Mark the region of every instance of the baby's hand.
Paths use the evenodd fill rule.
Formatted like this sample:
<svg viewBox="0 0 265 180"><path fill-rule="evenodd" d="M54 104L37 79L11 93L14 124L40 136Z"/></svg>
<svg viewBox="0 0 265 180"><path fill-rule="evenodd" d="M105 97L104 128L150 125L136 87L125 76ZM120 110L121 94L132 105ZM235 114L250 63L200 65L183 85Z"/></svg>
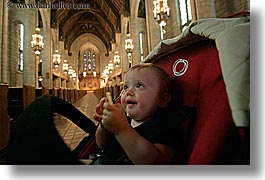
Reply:
<svg viewBox="0 0 265 180"><path fill-rule="evenodd" d="M112 104L108 102L105 102L103 106L104 110L103 109L102 123L105 128L109 131L116 135L120 133L121 131L126 129L126 127L130 127L125 114L121 105L119 104Z"/></svg>
<svg viewBox="0 0 265 180"><path fill-rule="evenodd" d="M105 102L110 102L108 103L113 104L112 97L110 92L106 92L106 97L103 97L100 101L98 105L96 107L96 114L94 115L94 119L99 122L103 121L102 120L103 110L104 110L103 106Z"/></svg>
<svg viewBox="0 0 265 180"><path fill-rule="evenodd" d="M99 122L101 122L103 113L103 106L106 101L107 103L107 98L105 97L103 97L100 101L98 105L96 107L96 114L94 115L94 119Z"/></svg>

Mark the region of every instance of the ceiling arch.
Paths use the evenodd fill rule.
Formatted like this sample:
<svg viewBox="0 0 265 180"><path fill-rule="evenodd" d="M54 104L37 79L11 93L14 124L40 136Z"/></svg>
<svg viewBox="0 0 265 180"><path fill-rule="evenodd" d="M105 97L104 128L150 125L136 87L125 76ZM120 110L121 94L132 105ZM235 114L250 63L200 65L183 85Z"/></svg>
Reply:
<svg viewBox="0 0 265 180"><path fill-rule="evenodd" d="M64 42L64 49L69 50L75 40L76 39L84 34L89 33L94 35L98 37L103 42L105 47L107 51L111 50L111 43L116 42L116 38L115 34L121 31L121 22L120 18L124 11L124 4L125 0L66 0L62 3L69 4L77 4L81 5L82 3L86 5L85 9L64 8L52 9L51 12L51 28L59 28L59 40ZM61 3L61 0L52 0L52 4Z"/></svg>
<svg viewBox="0 0 265 180"><path fill-rule="evenodd" d="M104 44L101 39L100 39L96 36L93 34L85 33L87 34L84 34L75 39L74 43L73 41L73 46L71 46L70 51L72 52L76 52L80 50L90 48L92 47L95 52L100 54L100 53L104 52L104 50L106 51L105 45Z"/></svg>

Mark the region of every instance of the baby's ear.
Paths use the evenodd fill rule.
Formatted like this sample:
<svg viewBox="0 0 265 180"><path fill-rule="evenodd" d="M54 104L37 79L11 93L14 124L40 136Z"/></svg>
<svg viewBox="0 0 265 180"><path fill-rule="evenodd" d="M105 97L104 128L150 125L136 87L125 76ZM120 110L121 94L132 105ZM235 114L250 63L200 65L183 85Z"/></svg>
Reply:
<svg viewBox="0 0 265 180"><path fill-rule="evenodd" d="M168 104L171 99L171 97L170 93L164 93L160 98L159 107L163 108Z"/></svg>

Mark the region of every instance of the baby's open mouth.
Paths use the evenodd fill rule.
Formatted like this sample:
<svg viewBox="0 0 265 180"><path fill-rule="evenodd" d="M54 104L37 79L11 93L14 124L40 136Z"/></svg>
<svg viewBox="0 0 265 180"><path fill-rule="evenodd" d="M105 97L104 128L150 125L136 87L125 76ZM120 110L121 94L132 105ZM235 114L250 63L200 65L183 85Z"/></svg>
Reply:
<svg viewBox="0 0 265 180"><path fill-rule="evenodd" d="M128 105L133 104L137 104L137 102L129 100L127 102Z"/></svg>

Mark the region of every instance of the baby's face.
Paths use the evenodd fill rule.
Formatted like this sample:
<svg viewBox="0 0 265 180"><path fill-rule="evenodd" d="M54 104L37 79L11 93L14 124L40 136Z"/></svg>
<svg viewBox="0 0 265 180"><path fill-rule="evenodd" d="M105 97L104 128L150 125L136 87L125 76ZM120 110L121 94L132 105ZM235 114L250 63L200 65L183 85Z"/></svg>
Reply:
<svg viewBox="0 0 265 180"><path fill-rule="evenodd" d="M135 120L141 121L151 117L155 112L157 110L160 99L159 92L160 82L158 76L158 75L154 70L150 69L143 69L137 70L138 69L131 71L126 74L124 86L123 93L121 97L121 103L124 109L129 116Z"/></svg>

